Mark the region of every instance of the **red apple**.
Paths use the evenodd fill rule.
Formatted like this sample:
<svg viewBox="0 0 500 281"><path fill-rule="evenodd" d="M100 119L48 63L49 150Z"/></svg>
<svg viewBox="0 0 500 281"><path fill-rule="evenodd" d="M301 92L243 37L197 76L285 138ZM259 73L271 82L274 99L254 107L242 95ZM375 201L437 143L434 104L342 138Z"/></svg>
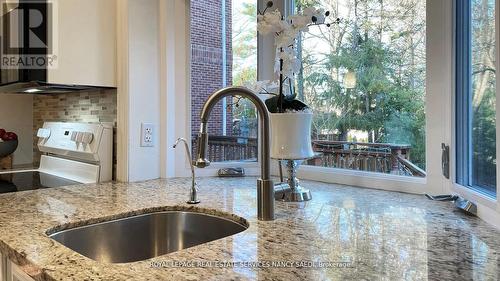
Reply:
<svg viewBox="0 0 500 281"><path fill-rule="evenodd" d="M11 132L6 132L2 137L3 140L6 141L13 141L18 139L18 137L15 133Z"/></svg>
<svg viewBox="0 0 500 281"><path fill-rule="evenodd" d="M0 137L1 139L6 132L5 129L0 129Z"/></svg>
<svg viewBox="0 0 500 281"><path fill-rule="evenodd" d="M18 137L16 133L12 132L10 132L10 135L13 140L18 140Z"/></svg>

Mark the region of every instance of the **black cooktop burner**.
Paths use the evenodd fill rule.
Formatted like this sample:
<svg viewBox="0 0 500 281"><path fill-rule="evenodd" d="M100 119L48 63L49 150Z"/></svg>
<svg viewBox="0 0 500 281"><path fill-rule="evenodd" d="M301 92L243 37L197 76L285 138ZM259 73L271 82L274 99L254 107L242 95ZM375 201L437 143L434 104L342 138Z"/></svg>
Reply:
<svg viewBox="0 0 500 281"><path fill-rule="evenodd" d="M58 187L77 184L79 183L74 181L44 173L38 172L34 172L21 172L4 174L0 174L0 193L5 193L21 191L41 189L45 188Z"/></svg>

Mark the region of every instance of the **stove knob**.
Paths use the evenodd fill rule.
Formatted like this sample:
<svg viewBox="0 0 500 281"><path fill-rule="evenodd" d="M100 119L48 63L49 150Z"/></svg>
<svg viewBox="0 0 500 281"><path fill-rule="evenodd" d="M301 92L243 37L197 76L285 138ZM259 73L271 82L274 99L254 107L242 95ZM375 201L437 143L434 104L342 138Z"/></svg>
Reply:
<svg viewBox="0 0 500 281"><path fill-rule="evenodd" d="M37 133L37 137L45 139L48 139L49 138L51 133L50 129L40 128Z"/></svg>
<svg viewBox="0 0 500 281"><path fill-rule="evenodd" d="M85 144L90 144L92 141L94 136L93 133L89 132L85 132L83 137L83 141L81 141Z"/></svg>
<svg viewBox="0 0 500 281"><path fill-rule="evenodd" d="M72 139L70 140L76 142L77 134L79 132L73 131L72 131L70 139Z"/></svg>
<svg viewBox="0 0 500 281"><path fill-rule="evenodd" d="M83 142L84 132L77 132L76 136L76 140L74 140L78 143L82 143Z"/></svg>

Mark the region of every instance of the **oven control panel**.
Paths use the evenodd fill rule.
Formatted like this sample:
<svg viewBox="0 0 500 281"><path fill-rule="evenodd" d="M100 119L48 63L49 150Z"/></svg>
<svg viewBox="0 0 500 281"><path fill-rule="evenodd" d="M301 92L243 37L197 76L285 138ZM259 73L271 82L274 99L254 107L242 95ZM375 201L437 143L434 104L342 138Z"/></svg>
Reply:
<svg viewBox="0 0 500 281"><path fill-rule="evenodd" d="M112 146L112 128L111 124L103 123L73 123L51 122L46 122L43 127L38 130L37 135L39 139L38 144L40 151L53 154L85 159L93 159L97 161L99 150L106 149L106 147Z"/></svg>

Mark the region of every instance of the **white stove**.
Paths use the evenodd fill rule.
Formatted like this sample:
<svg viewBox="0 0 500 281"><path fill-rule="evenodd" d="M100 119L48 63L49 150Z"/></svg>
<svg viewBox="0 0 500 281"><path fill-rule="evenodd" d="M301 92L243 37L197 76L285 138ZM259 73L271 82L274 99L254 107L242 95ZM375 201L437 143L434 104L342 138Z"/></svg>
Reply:
<svg viewBox="0 0 500 281"><path fill-rule="evenodd" d="M113 128L111 123L73 123L47 122L37 132L39 149L43 154L40 160L40 165L38 169L0 172L0 193L62 186L83 183L92 183L112 181L112 174Z"/></svg>

